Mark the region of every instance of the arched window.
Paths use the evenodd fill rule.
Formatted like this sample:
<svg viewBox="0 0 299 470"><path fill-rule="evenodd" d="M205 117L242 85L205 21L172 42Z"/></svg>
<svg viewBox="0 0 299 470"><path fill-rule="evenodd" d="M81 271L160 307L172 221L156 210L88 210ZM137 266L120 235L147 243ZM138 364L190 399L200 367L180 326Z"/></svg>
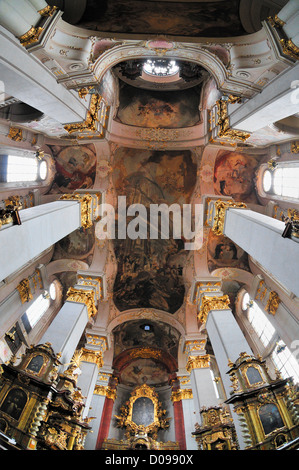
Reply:
<svg viewBox="0 0 299 470"><path fill-rule="evenodd" d="M285 163L278 164L273 170L265 169L262 175L262 188L265 194L286 198L292 200L299 200L299 163L295 162L283 162Z"/></svg>
<svg viewBox="0 0 299 470"><path fill-rule="evenodd" d="M32 182L40 180L42 181L46 179L47 175L47 163L43 160L39 161L36 157L26 157L14 155L7 155L6 158L6 173L4 170L2 178L7 182Z"/></svg>
<svg viewBox="0 0 299 470"><path fill-rule="evenodd" d="M44 292L36 298L34 302L30 305L22 317L22 321L28 334L47 311L51 303L51 299L53 302L56 298L56 290L55 283L52 283L49 288L49 292L47 291Z"/></svg>
<svg viewBox="0 0 299 470"><path fill-rule="evenodd" d="M290 350L285 344L282 340L280 340L272 354L272 358L277 368L281 373L284 378L293 377L295 383L299 383L299 367L298 363L296 359ZM296 352L299 354L299 351Z"/></svg>
<svg viewBox="0 0 299 470"><path fill-rule="evenodd" d="M48 175L48 165L46 159L39 159L33 154L22 155L14 154L8 154L4 155L0 155L0 183L41 183L45 181Z"/></svg>
<svg viewBox="0 0 299 470"><path fill-rule="evenodd" d="M248 292L244 292L242 299L242 309L257 335L261 343L264 348L268 347L272 349L271 358L276 368L281 373L283 378L293 377L294 382L299 383L299 364L297 360L297 356L289 349L281 339L277 343L277 338L276 331L264 312L255 301L250 298ZM298 358L299 356L299 350L298 352Z"/></svg>
<svg viewBox="0 0 299 470"><path fill-rule="evenodd" d="M247 311L247 317L264 347L268 346L275 333L275 329L262 310L257 303L250 299L249 293L245 293L243 298L242 309Z"/></svg>

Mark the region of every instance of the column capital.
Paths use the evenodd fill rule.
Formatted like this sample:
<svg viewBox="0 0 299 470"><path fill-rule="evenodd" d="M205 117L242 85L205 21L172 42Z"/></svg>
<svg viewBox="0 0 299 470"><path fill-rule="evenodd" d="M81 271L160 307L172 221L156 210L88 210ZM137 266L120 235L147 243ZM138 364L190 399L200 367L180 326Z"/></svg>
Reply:
<svg viewBox="0 0 299 470"><path fill-rule="evenodd" d="M209 210L211 215L209 219L211 222L212 231L217 235L224 235L224 228L226 215L226 211L230 208L239 209L247 209L247 205L242 202L236 202L232 200L226 201L219 199L216 201L211 201L209 204Z"/></svg>
<svg viewBox="0 0 299 470"><path fill-rule="evenodd" d="M188 361L186 365L186 369L189 373L194 369L209 368L210 366L210 355L206 354L207 355L189 356Z"/></svg>
<svg viewBox="0 0 299 470"><path fill-rule="evenodd" d="M82 351L81 362L87 362L96 364L99 370L103 365L104 363L103 360L103 355L101 351L97 351L88 349L86 348L82 348L81 351Z"/></svg>
<svg viewBox="0 0 299 470"><path fill-rule="evenodd" d="M81 226L84 228L88 228L92 226L93 222L93 209L95 204L98 205L98 199L97 195L86 193L76 193L78 192L70 194L63 194L60 198L60 200L72 200L80 202L81 206Z"/></svg>
<svg viewBox="0 0 299 470"><path fill-rule="evenodd" d="M206 292L219 292L221 291L222 279L214 276L210 276L210 277L201 278L197 278L193 281L191 289L190 297L190 301L194 304L198 304L200 300L201 295Z"/></svg>
<svg viewBox="0 0 299 470"><path fill-rule="evenodd" d="M179 390L174 390L171 395L171 401L173 402L177 402L186 399L192 399L193 397L192 389L177 389Z"/></svg>
<svg viewBox="0 0 299 470"><path fill-rule="evenodd" d="M202 296L198 315L198 319L200 323L206 323L209 312L213 310L230 310L230 300L228 295L221 295L217 296L210 296L206 295Z"/></svg>
<svg viewBox="0 0 299 470"><path fill-rule="evenodd" d="M95 291L96 299L101 301L105 298L106 290L106 277L105 273L101 272L85 271L77 271L77 285L93 288Z"/></svg>
<svg viewBox="0 0 299 470"><path fill-rule="evenodd" d="M90 318L94 317L97 313L97 309L95 301L95 295L94 291L90 290L85 290L80 288L70 287L67 292L66 301L67 302L76 302L81 303L86 305L88 313L88 317Z"/></svg>

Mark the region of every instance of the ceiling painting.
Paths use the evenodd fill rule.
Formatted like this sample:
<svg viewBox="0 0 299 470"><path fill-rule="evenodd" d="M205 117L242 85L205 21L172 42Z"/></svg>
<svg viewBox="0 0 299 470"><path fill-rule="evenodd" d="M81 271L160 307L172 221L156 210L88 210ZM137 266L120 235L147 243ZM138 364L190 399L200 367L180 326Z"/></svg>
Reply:
<svg viewBox="0 0 299 470"><path fill-rule="evenodd" d="M105 6L99 8L97 2L90 2L89 7L78 24L80 27L96 31L111 32L130 34L158 34L178 36L196 37L200 36L207 37L224 37L239 36L247 33L241 25L239 13L239 0L216 1L206 2L160 2L133 0L108 0Z"/></svg>
<svg viewBox="0 0 299 470"><path fill-rule="evenodd" d="M207 258L208 266L210 273L216 269L227 267L232 268L237 268L247 270L249 270L248 257L247 253L245 252L228 238L223 235L215 235L211 230L208 235L207 250Z"/></svg>
<svg viewBox="0 0 299 470"><path fill-rule="evenodd" d="M157 320L153 321L145 319L133 320L119 325L113 330L114 338L114 356L116 357L124 351L131 348L154 348L164 350L175 359L177 359L179 339L180 339L180 333L172 326Z"/></svg>
<svg viewBox="0 0 299 470"><path fill-rule="evenodd" d="M241 153L237 152L227 152L219 155L215 161L214 174L214 186L215 194L232 197L235 201L253 203L257 202L254 183L255 173L258 163L255 157Z"/></svg>
<svg viewBox="0 0 299 470"><path fill-rule="evenodd" d="M195 126L200 120L199 106L200 104L200 87L196 87L186 90L179 90L174 93L170 91L152 91L140 89L122 83L120 87L120 103L117 115L117 120L124 124L141 127L162 128L181 128Z"/></svg>
<svg viewBox="0 0 299 470"><path fill-rule="evenodd" d="M51 149L55 160L56 170L56 175L51 189L51 193L59 192L60 193L70 193L78 189L84 189L91 188L94 183L96 172L96 154L94 146L92 145L70 146L65 147L59 146L52 146Z"/></svg>
<svg viewBox="0 0 299 470"><path fill-rule="evenodd" d="M169 371L164 364L155 361L149 358L150 359L139 359L135 361L126 367L122 372L120 378L120 382L128 386L134 386L139 385L146 384L150 386L162 386L168 384L169 376Z"/></svg>
<svg viewBox="0 0 299 470"><path fill-rule="evenodd" d="M118 263L118 269L114 285L114 302L117 308L122 311L133 308L155 308L171 313L176 312L183 303L185 291L183 279L183 268L188 253L184 248L184 239L172 239L172 214L170 211L169 238L161 238L160 233L157 239L150 239L150 216L147 217L147 238L127 239L115 239L114 244L115 255ZM126 196L127 207L134 204L142 204L148 211L151 204L188 204L196 183L196 174L197 166L191 151L152 151L132 149L120 149L115 152L113 179L115 190L118 196Z"/></svg>

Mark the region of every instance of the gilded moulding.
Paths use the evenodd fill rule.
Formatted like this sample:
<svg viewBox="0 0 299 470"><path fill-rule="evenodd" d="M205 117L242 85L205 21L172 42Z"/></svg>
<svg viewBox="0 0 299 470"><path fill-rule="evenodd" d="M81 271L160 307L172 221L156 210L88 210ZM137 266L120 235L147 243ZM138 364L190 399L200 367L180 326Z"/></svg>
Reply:
<svg viewBox="0 0 299 470"><path fill-rule="evenodd" d="M135 358L152 358L157 359L161 358L162 354L162 351L147 347L143 347L145 348L137 348L130 352L130 357Z"/></svg>
<svg viewBox="0 0 299 470"><path fill-rule="evenodd" d="M223 138L227 138L230 140L244 142L252 135L243 131L232 129L230 127L230 122L228 112L228 103L233 103L237 102L237 98L233 97L228 97L228 100L223 100L221 99L216 101L217 109L217 117L218 115L217 125L219 126L218 137Z"/></svg>
<svg viewBox="0 0 299 470"><path fill-rule="evenodd" d="M41 27L33 27L32 25L32 28L19 38L20 43L24 46L24 47L32 44L38 41L44 29Z"/></svg>
<svg viewBox="0 0 299 470"><path fill-rule="evenodd" d="M281 301L278 294L274 291L271 291L269 295L269 298L266 305L265 310L270 314L275 315L277 311L279 305Z"/></svg>
<svg viewBox="0 0 299 470"><path fill-rule="evenodd" d="M208 355L190 356L189 356L186 367L186 369L189 373L194 369L209 368L210 366L210 355L206 354Z"/></svg>
<svg viewBox="0 0 299 470"><path fill-rule="evenodd" d="M100 103L102 99L101 95L96 93L91 95L91 100L89 109L87 112L86 120L81 123L76 123L68 124L64 126L65 130L70 134L77 132L82 132L87 130L94 132L97 130L98 114L100 107Z"/></svg>
<svg viewBox="0 0 299 470"><path fill-rule="evenodd" d="M283 53L288 56L295 60L299 60L299 47L294 44L291 39L280 39L280 42L282 46Z"/></svg>
<svg viewBox="0 0 299 470"><path fill-rule="evenodd" d="M92 196L88 194L80 195L82 194L65 194L60 197L60 200L77 200L80 202L81 206L81 225L83 228L87 228L91 227L93 223L92 218Z"/></svg>
<svg viewBox="0 0 299 470"><path fill-rule="evenodd" d="M22 304L26 302L29 302L33 298L28 278L26 278L22 280L17 287L18 292L19 292Z"/></svg>
<svg viewBox="0 0 299 470"><path fill-rule="evenodd" d="M201 303L201 304L198 315L198 319L200 323L206 323L209 312L213 310L229 310L230 308L230 300L228 295L225 295L221 296L217 296L213 297L203 296Z"/></svg>
<svg viewBox="0 0 299 470"><path fill-rule="evenodd" d="M172 402L177 402L186 399L191 399L193 398L193 394L191 389L178 389L180 390L173 391L171 395L171 398Z"/></svg>
<svg viewBox="0 0 299 470"><path fill-rule="evenodd" d="M49 5L44 8L38 11L39 14L43 17L48 17L53 16L53 15L58 9L58 7L56 6L51 6Z"/></svg>
<svg viewBox="0 0 299 470"><path fill-rule="evenodd" d="M216 235L222 235L224 234L224 230L225 218L227 209L231 208L242 209L246 209L247 207L245 203L240 202L228 201L223 201L219 200L214 202L215 211L214 220L212 230Z"/></svg>
<svg viewBox="0 0 299 470"><path fill-rule="evenodd" d="M89 318L90 318L94 317L97 313L97 308L95 304L94 293L93 291L90 291L78 289L71 287L67 290L67 294L66 301L76 302L85 304L87 308Z"/></svg>

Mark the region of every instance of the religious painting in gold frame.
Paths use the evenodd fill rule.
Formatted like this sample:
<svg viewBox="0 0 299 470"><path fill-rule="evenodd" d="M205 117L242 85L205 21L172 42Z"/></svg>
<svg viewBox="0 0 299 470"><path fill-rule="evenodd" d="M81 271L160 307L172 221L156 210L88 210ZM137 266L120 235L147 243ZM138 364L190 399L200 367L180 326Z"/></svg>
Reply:
<svg viewBox="0 0 299 470"><path fill-rule="evenodd" d="M157 394L153 388L145 384L137 386L133 391L129 400L120 408L120 416L115 416L118 421L118 426L122 428L126 428L128 435L133 435L141 432L150 435L150 434L155 436L159 428L167 428L169 425L169 418L163 418L167 410L163 410Z"/></svg>

